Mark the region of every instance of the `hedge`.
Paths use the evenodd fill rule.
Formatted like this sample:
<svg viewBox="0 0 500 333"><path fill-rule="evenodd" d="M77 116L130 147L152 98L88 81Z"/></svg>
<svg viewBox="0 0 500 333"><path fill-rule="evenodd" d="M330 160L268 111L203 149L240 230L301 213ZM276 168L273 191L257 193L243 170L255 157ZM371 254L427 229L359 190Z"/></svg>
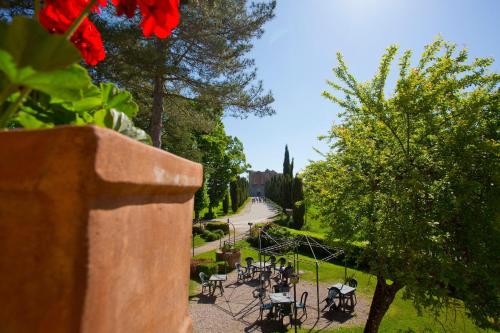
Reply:
<svg viewBox="0 0 500 333"><path fill-rule="evenodd" d="M205 228L210 231L214 231L217 229L219 229L223 231L225 235L229 233L229 224L225 222L207 222Z"/></svg>
<svg viewBox="0 0 500 333"><path fill-rule="evenodd" d="M195 235L199 235L203 234L204 229L202 225L197 224L192 226L192 233Z"/></svg>
<svg viewBox="0 0 500 333"><path fill-rule="evenodd" d="M230 272L230 268L226 267L226 261L220 261L216 262L211 259L191 259L190 268L190 272L191 278L195 279L199 281L199 273L202 272L206 274L208 278L213 274L222 274Z"/></svg>

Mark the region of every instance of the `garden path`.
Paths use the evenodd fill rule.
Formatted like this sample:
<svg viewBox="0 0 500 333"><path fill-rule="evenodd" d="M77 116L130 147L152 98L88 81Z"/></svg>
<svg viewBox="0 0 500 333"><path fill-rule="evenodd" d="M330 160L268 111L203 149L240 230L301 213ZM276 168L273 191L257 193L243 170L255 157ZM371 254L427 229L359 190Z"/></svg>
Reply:
<svg viewBox="0 0 500 333"><path fill-rule="evenodd" d="M236 237L249 231L249 227L248 223L257 223L266 221L279 214L278 208L273 204L265 202L253 202L249 200L245 207L238 214L227 217L224 217L213 220L226 222L228 217L231 223L235 226L236 233ZM196 248L194 252L195 255L213 250L218 248L220 244L219 239ZM231 233L231 237L233 237L233 232L232 227L230 229Z"/></svg>

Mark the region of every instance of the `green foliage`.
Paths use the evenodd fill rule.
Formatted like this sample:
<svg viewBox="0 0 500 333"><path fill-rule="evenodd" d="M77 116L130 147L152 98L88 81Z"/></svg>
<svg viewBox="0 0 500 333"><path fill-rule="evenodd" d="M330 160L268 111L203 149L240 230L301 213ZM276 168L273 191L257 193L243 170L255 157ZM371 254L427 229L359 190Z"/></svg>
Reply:
<svg viewBox="0 0 500 333"><path fill-rule="evenodd" d="M219 229L216 229L212 232L215 234L219 235L219 239L220 238L224 237L224 233L225 234L223 230Z"/></svg>
<svg viewBox="0 0 500 333"><path fill-rule="evenodd" d="M293 179L292 194L292 202L294 203L293 208L293 227L298 230L300 230L304 224L304 216L305 214L304 197L302 180L298 175Z"/></svg>
<svg viewBox="0 0 500 333"><path fill-rule="evenodd" d="M228 234L229 232L229 224L225 222L209 222L205 224L206 229L210 231L221 230L222 230L224 234Z"/></svg>
<svg viewBox="0 0 500 333"><path fill-rule="evenodd" d="M112 84L102 84L98 87L92 84L86 69L76 64L81 57L73 45L62 36L49 33L34 20L23 17L14 17L11 23L0 22L0 88L0 127L46 128L64 124L80 125L91 124L112 129L142 142L149 143L149 138L144 131L134 126L130 118L137 113L138 108L129 92L119 90Z"/></svg>
<svg viewBox="0 0 500 333"><path fill-rule="evenodd" d="M201 187L196 191L194 199L194 203L195 219L198 220L200 216L200 212L205 208L208 206L208 200L209 202L205 181L203 181L203 183Z"/></svg>
<svg viewBox="0 0 500 333"><path fill-rule="evenodd" d="M223 200L223 213L226 214L228 213L229 209L229 195L227 191L226 193Z"/></svg>
<svg viewBox="0 0 500 333"><path fill-rule="evenodd" d="M219 264L215 262L209 262L207 263L201 263L196 266L196 277L198 277L200 272L202 272L206 274L208 278L212 275L215 274L217 274L219 270Z"/></svg>
<svg viewBox="0 0 500 333"><path fill-rule="evenodd" d="M218 125L210 134L202 136L200 143L200 148L204 151L203 162L208 177L207 184L207 190L210 202L209 205L211 214L212 208L217 206L224 197L227 191L228 186L231 180L236 178L249 167L246 160L243 150L243 146L237 138L226 135L222 121Z"/></svg>
<svg viewBox="0 0 500 333"><path fill-rule="evenodd" d="M481 327L499 327L494 319L500 316L500 288L497 277L500 273L500 230L498 226L499 189L498 180L500 176L498 130L499 89L500 75L488 71L494 60L479 58L469 62L467 49L457 50L456 46L439 40L426 47L417 67L410 68L411 51L406 51L400 59L400 74L394 93L387 98L385 84L389 69L399 48L391 46L381 60L379 71L370 82L360 83L350 74L340 54L334 72L340 83L328 82L333 89L345 95L344 99L327 92L323 94L343 108L342 123L333 127L329 135L331 150L325 156L325 160L311 163L304 172L309 194L318 208L324 221L332 226L332 234L346 241L367 241L366 251L372 273L376 275L381 287L394 293L405 285L404 296L412 299L417 309L428 308L435 313L456 301L452 296L462 299L468 314ZM373 298L375 306L389 306L384 300ZM392 279L392 285L386 284L386 279Z"/></svg>
<svg viewBox="0 0 500 333"><path fill-rule="evenodd" d="M201 237L207 241L214 241L220 239L221 237L219 233L216 233L208 230L204 230L202 235Z"/></svg>
<svg viewBox="0 0 500 333"><path fill-rule="evenodd" d="M199 224L194 224L192 227L192 232L194 235L198 235L203 234L204 230L203 226Z"/></svg>
<svg viewBox="0 0 500 333"><path fill-rule="evenodd" d="M248 197L248 188L249 184L247 178L237 177L236 179L230 182L230 188L231 200L232 210L235 214L239 208L245 203Z"/></svg>
<svg viewBox="0 0 500 333"><path fill-rule="evenodd" d="M291 169L289 153L288 147L286 144L285 149L283 165L283 175L291 175Z"/></svg>

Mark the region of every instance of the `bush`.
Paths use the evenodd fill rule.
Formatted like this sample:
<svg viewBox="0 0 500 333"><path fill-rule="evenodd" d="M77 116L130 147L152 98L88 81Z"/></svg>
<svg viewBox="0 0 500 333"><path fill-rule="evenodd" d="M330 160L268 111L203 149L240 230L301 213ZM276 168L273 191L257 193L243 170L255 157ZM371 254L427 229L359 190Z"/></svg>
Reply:
<svg viewBox="0 0 500 333"><path fill-rule="evenodd" d="M214 231L217 229L219 229L223 231L225 235L229 233L229 224L225 222L208 222L206 225L206 229L213 232Z"/></svg>
<svg viewBox="0 0 500 333"><path fill-rule="evenodd" d="M218 272L218 274L224 274L229 273L230 270L225 261L218 261L217 263L216 261Z"/></svg>
<svg viewBox="0 0 500 333"><path fill-rule="evenodd" d="M197 265L196 270L195 277L199 279L199 273L202 272L206 274L208 278L213 274L217 274L219 270L219 264L215 262L211 261L213 262L207 262L201 263Z"/></svg>
<svg viewBox="0 0 500 333"><path fill-rule="evenodd" d="M206 212L203 217L203 219L208 220L210 220L216 217L214 213L209 211L210 212Z"/></svg>
<svg viewBox="0 0 500 333"><path fill-rule="evenodd" d="M191 259L190 266L190 274L191 278L196 278L197 281L199 279L197 275L198 267L199 265L213 262L213 260L209 259Z"/></svg>
<svg viewBox="0 0 500 333"><path fill-rule="evenodd" d="M221 237L218 238L220 238L224 237L224 231L220 229L217 229L212 232L215 234L217 234Z"/></svg>
<svg viewBox="0 0 500 333"><path fill-rule="evenodd" d="M203 226L199 224L196 224L192 226L192 233L195 235L199 235L203 234L204 230Z"/></svg>
<svg viewBox="0 0 500 333"><path fill-rule="evenodd" d="M218 233L212 232L207 230L206 229L201 237L208 241L214 241L220 239L222 236Z"/></svg>

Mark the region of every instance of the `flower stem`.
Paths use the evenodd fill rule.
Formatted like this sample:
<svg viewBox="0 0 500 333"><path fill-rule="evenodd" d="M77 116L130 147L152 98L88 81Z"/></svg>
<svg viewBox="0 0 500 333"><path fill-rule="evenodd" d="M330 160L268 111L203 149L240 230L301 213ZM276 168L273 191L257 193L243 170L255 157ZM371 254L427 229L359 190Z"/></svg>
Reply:
<svg viewBox="0 0 500 333"><path fill-rule="evenodd" d="M40 0L35 0L34 6L35 12L35 19L38 20L39 13L40 9Z"/></svg>
<svg viewBox="0 0 500 333"><path fill-rule="evenodd" d="M70 39L74 33L78 28L83 21L88 15L89 14L92 7L96 2L98 0L91 0L87 5L82 12L78 17L71 25L67 30L64 35L64 36L67 40L71 40Z"/></svg>
<svg viewBox="0 0 500 333"><path fill-rule="evenodd" d="M26 97L31 93L32 89L26 88L28 89L23 90L18 98L12 103L9 106L3 114L0 114L0 129L5 128L7 124L10 119L17 111L20 106L23 102Z"/></svg>

